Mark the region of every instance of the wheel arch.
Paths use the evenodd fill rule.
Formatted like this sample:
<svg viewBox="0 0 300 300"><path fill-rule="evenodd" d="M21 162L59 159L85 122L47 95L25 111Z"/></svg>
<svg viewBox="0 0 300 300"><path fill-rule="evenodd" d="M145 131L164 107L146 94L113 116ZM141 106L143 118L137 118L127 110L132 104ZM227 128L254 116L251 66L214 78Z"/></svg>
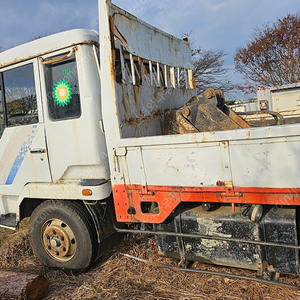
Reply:
<svg viewBox="0 0 300 300"><path fill-rule="evenodd" d="M61 202L67 201L72 203L76 203L87 213L93 218L94 217L91 212L91 211L87 209L84 203L84 200L78 199L79 200L69 199L46 199L28 198L24 198L20 204L19 211L20 221L21 221L25 218L30 217L35 209L41 204L44 202L49 200Z"/></svg>
<svg viewBox="0 0 300 300"><path fill-rule="evenodd" d="M42 203L49 199L38 199L28 198L24 198L21 203L19 209L19 221L21 221L25 218L30 217L35 209L37 207Z"/></svg>

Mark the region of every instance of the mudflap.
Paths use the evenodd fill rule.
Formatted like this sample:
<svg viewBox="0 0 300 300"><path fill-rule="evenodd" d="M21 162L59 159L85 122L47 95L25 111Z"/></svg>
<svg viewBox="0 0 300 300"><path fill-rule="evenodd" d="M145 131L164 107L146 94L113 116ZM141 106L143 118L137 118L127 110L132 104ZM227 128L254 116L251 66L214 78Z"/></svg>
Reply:
<svg viewBox="0 0 300 300"><path fill-rule="evenodd" d="M97 233L99 246L98 249L97 259L99 258L112 249L120 244L124 236L123 233L116 232L114 228L114 224L116 224L115 214L112 197L109 197L106 201L100 202L90 202L92 203L85 202L85 205L89 212L91 216L94 223Z"/></svg>
<svg viewBox="0 0 300 300"><path fill-rule="evenodd" d="M299 253L297 249L286 248L263 245L259 245L260 242L265 242L289 245L298 245L296 211L296 207L265 207L263 216L258 223L252 222L249 218L246 212L247 207L241 207L233 214L231 206L223 206L213 211L205 211L201 205L181 205L163 224L155 225L155 230L167 232L180 233L180 236L174 236L162 235L156 236L157 247L160 254L169 257L177 258L183 261L197 261L219 265L256 270L260 273L267 271L274 273L284 273L299 274ZM220 238L225 238L226 240L219 239L203 238L203 236L214 236ZM198 238L189 236L184 236L184 234L202 235L202 238ZM259 242L252 245L243 241L254 241Z"/></svg>

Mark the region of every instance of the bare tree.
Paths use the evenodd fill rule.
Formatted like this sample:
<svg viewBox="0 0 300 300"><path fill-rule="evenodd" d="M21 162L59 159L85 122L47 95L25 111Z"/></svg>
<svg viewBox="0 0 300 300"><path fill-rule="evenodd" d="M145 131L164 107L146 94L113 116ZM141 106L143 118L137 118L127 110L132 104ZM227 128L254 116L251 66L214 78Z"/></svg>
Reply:
<svg viewBox="0 0 300 300"><path fill-rule="evenodd" d="M289 14L282 19L278 19L273 23L267 23L260 28L256 28L251 38L246 47L238 49L235 56L235 69L244 76L245 82L240 88L251 92L260 86L271 86L299 82L300 80L300 15L298 13L293 15Z"/></svg>
<svg viewBox="0 0 300 300"><path fill-rule="evenodd" d="M225 62L224 60L226 53L222 50L204 50L200 48L192 49L192 56L194 68L194 72L197 89L199 96L205 89L209 88L220 89L227 93L232 92L238 87L230 81L228 76L229 68L225 66Z"/></svg>
<svg viewBox="0 0 300 300"><path fill-rule="evenodd" d="M20 87L16 88L8 88L5 90L6 98L6 108L8 116L10 115L17 114L25 114L23 115L32 114L37 114L37 109L36 96L35 89L32 87Z"/></svg>

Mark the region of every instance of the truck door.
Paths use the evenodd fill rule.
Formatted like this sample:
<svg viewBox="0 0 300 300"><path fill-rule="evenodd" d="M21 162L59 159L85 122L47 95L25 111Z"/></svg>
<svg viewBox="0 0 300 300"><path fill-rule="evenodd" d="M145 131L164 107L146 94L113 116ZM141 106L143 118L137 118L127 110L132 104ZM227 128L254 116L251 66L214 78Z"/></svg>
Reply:
<svg viewBox="0 0 300 300"><path fill-rule="evenodd" d="M0 199L1 215L10 213L14 213L10 207L11 200L19 195L26 184L34 182L51 182L51 177L47 155L44 124L43 120L38 63L37 58L23 63L5 68L0 71L1 80L0 101Z"/></svg>
<svg viewBox="0 0 300 300"><path fill-rule="evenodd" d="M100 86L98 82L99 78L94 50L91 45L79 45L74 48L65 49L44 56L41 65L41 75L44 81L42 92L46 101L44 114L45 120L48 151L50 166L53 182L60 182L74 180L96 179L99 178L105 180L109 179L109 173L107 164L106 147L104 136L100 131L99 120L101 119L100 100Z"/></svg>
<svg viewBox="0 0 300 300"><path fill-rule="evenodd" d="M43 90L46 96L47 102L45 105L45 115L46 133L49 149L49 156L51 172L54 181L60 180L63 175L68 176L70 170L72 166L82 164L85 156L88 156L84 147L86 146L85 141L79 137L86 136L88 132L81 132L87 126L82 123L81 112L81 107L75 53L70 58L66 58L65 55L51 56L45 59L42 69L44 71L46 91Z"/></svg>

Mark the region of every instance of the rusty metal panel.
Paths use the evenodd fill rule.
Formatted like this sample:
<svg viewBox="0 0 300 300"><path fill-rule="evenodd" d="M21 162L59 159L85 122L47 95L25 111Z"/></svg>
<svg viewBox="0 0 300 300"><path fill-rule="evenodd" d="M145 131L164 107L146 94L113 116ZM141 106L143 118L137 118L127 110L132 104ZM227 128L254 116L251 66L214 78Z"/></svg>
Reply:
<svg viewBox="0 0 300 300"><path fill-rule="evenodd" d="M176 67L187 67L187 65L191 64L191 50L188 43L164 32L146 23L125 11L113 5L111 7L111 14L113 17L111 22L111 26L114 36L118 41L128 52L139 56L149 60L165 64L166 65Z"/></svg>
<svg viewBox="0 0 300 300"><path fill-rule="evenodd" d="M193 90L155 87L143 85L116 85L117 108L118 112L117 117L119 121L121 134L122 138L152 136L163 135L163 127L164 113L165 111L180 107L194 94Z"/></svg>

